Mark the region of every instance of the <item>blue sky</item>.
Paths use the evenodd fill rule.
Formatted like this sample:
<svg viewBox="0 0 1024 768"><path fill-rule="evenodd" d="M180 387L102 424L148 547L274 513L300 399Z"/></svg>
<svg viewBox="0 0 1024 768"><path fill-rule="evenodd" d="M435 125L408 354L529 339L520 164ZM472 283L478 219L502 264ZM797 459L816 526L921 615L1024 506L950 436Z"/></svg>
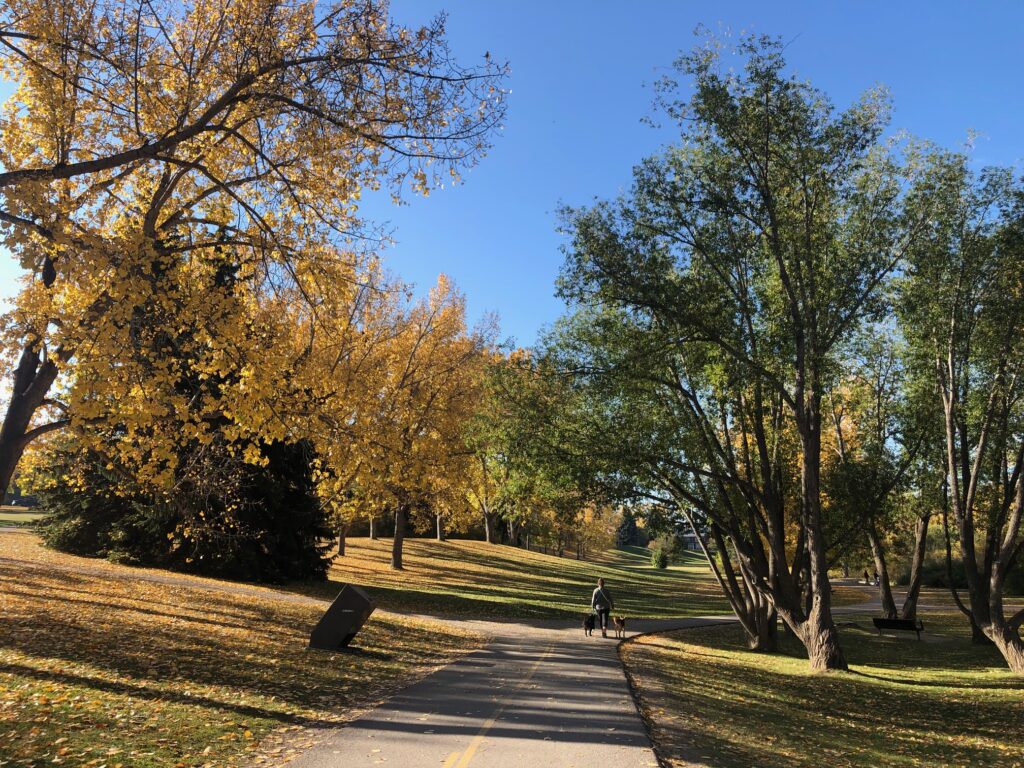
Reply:
<svg viewBox="0 0 1024 768"><path fill-rule="evenodd" d="M1024 150L1020 139L1024 116L1024 82L1020 65L1024 2L767 2L612 2L608 0L392 0L392 14L401 23L417 24L447 10L451 48L467 63L489 51L494 59L511 62L508 120L490 155L466 176L465 183L397 208L371 198L363 211L389 223L398 243L385 253L388 267L424 290L444 271L465 291L473 318L491 310L500 316L503 335L532 344L538 330L562 311L552 286L562 260L555 212L562 203L577 205L615 194L629 186L632 165L672 140L671 131L640 124L651 111L651 83L664 74L678 53L694 46L694 27L775 34L787 41L791 67L844 106L866 88L882 82L891 89L895 104L893 127L948 145L960 146L971 129L980 133L974 149L976 162L1020 165ZM10 294L17 269L11 258L0 255L0 295Z"/></svg>

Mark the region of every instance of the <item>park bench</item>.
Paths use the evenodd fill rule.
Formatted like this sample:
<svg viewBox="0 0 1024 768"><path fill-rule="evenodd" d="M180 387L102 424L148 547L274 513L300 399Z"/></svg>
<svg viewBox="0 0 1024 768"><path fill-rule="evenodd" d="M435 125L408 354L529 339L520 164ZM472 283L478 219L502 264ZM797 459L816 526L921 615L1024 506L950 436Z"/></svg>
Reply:
<svg viewBox="0 0 1024 768"><path fill-rule="evenodd" d="M880 636L883 629L911 631L916 632L919 642L921 638L921 632L924 630L923 623L920 619L915 620L907 619L897 619L877 618L873 618L873 623Z"/></svg>

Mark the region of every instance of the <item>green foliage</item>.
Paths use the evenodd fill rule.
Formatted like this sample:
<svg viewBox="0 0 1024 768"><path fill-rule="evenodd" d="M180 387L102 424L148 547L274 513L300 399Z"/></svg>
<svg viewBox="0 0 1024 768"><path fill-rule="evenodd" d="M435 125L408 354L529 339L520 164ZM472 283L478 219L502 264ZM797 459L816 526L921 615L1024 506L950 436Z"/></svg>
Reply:
<svg viewBox="0 0 1024 768"><path fill-rule="evenodd" d="M496 497L504 499L502 514L514 531L531 534L534 540L559 552L578 545L589 549L594 543L589 534L604 526L594 524L598 516L606 522L610 494L593 482L586 468L586 459L565 445L560 431L565 422L565 415L574 412L580 401L573 389L544 359L534 359L525 354L516 353L491 370L491 397L484 420L488 425L492 448L500 459L503 490ZM613 529L607 546L615 542Z"/></svg>
<svg viewBox="0 0 1024 768"><path fill-rule="evenodd" d="M157 494L135 485L107 469L100 459L67 443L46 454L41 472L60 478L70 473L78 478L78 487L59 482L40 490L41 501L48 514L39 529L47 544L58 550L85 556L103 557L121 564L161 567L244 580L279 582L295 579L325 579L329 562L327 552L331 533L313 489L306 446L277 443L262 449L268 465L260 468L243 462L216 444L196 451L172 493Z"/></svg>
<svg viewBox="0 0 1024 768"><path fill-rule="evenodd" d="M659 546L651 551L651 565L658 569L666 569L669 564L669 556L665 549Z"/></svg>
<svg viewBox="0 0 1024 768"><path fill-rule="evenodd" d="M926 215L927 231L908 248L906 276L900 283L900 315L916 367L929 372L936 398L942 405L940 420L946 435L941 466L950 467L941 484L967 585L967 599L975 623L991 637L1009 638L1016 651L1006 656L1011 663L1024 651L1020 630L998 592L999 574L1020 570L1021 506L1024 502L1024 376L1024 270L1024 189L1009 168L987 168L976 172L966 154L927 149L921 152L925 174L910 191L908 208Z"/></svg>
<svg viewBox="0 0 1024 768"><path fill-rule="evenodd" d="M616 546L620 547L640 545L643 536L637 524L635 515L633 511L629 509L625 509L622 513L620 522L616 532Z"/></svg>
<svg viewBox="0 0 1024 768"><path fill-rule="evenodd" d="M887 314L887 283L898 267L908 230L902 214L902 193L908 175L899 153L882 138L890 112L887 93L875 89L842 111L804 79L787 72L781 40L747 36L738 47L739 68L727 68L720 45L698 47L677 65L689 95L680 101L671 79L661 90L668 115L678 123L679 137L671 148L638 164L629 193L585 208L563 210L567 257L557 287L572 309L547 338L542 363L553 369L561 408L543 421L559 430L562 448L579 473L619 497L643 499L678 514L690 514L718 545L723 571L734 572L741 562L750 578L725 584L737 607L772 603L792 627L819 619L799 609L806 572L822 591L825 568L842 526L829 531L821 484L823 399L858 328ZM879 488L896 475L884 462ZM770 571L796 574L792 581L772 578ZM799 636L821 637L827 626ZM826 663L843 667L838 655Z"/></svg>
<svg viewBox="0 0 1024 768"><path fill-rule="evenodd" d="M967 590L967 582L962 559L956 558L952 561L951 568L947 568L944 558L930 558L925 561L922 570L922 584L926 587L948 589L951 585L958 590ZM1004 588L1005 594L1009 596L1024 596L1024 568L1019 564L1008 574ZM905 583L909 578L909 574L901 573L900 583ZM950 571L952 575L952 583L950 579Z"/></svg>

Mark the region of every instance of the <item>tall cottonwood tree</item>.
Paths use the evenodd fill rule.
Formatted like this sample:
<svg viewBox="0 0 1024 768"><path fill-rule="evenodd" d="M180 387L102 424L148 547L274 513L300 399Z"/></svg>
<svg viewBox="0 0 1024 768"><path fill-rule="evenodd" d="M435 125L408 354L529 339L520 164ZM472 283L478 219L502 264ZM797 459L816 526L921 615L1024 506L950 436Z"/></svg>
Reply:
<svg viewBox="0 0 1024 768"><path fill-rule="evenodd" d="M513 468L511 462L498 445L478 428L468 442L471 455L465 486L466 502L474 511L478 520L483 523L485 543L496 543L499 523L507 517L506 512L513 507L516 501L516 487L512 478Z"/></svg>
<svg viewBox="0 0 1024 768"><path fill-rule="evenodd" d="M1006 168L973 173L964 154L933 152L928 175L913 190L912 202L928 214L928 235L913 248L902 296L904 332L914 345L921 365L932 372L941 409L945 462L945 491L967 583L966 604L954 589L954 597L976 631L995 644L1013 671L1024 674L1024 609L1008 615L1004 603L1007 575L1020 564L1024 541L1021 528L1024 511L1024 272L1024 193Z"/></svg>
<svg viewBox="0 0 1024 768"><path fill-rule="evenodd" d="M723 72L717 47L702 48L682 60L679 69L693 81L693 97L675 101L671 83L665 87L667 113L680 122L681 140L663 156L649 159L636 170L633 191L622 201L568 213L568 227L572 236L561 292L569 299L620 307L663 329L677 348L706 344L757 389L746 395L766 422L771 403L780 403L799 440L799 488L778 499L762 495L769 555L777 563L770 580L756 583L807 648L814 669L844 669L846 665L832 617L821 482L822 401L837 347L877 305L881 286L898 264L910 238L900 207L902 171L880 140L889 113L886 95L873 90L844 112L837 112L825 95L786 73L780 43L767 38L742 43L743 73ZM791 523L806 543L809 604L794 588L785 541ZM759 463L767 437L752 455L751 466Z"/></svg>
<svg viewBox="0 0 1024 768"><path fill-rule="evenodd" d="M203 332L211 354L199 376L234 371L235 415L249 424L238 435L267 430L267 439L281 436L281 419L267 417L268 404L251 377L262 370L287 370L290 359L279 353L259 355L260 366L231 354L239 349L270 351L285 334L272 322L284 299L313 305L340 280L355 279L347 250L365 228L356 213L361 192L387 185L396 196L411 188L424 192L479 158L502 115L501 68L488 61L478 68L459 67L445 46L443 19L415 31L391 23L384 2L343 0L324 7L308 2L203 0L198 2L46 2L13 0L0 11L0 67L19 87L7 102L0 130L0 194L5 243L33 276L6 322L7 352L13 358L14 387L0 436L0 485L5 487L30 440L75 418L96 420L93 404L130 397L143 404L160 379L139 374L115 396L104 382L126 385L123 370L160 366L169 338L139 343L139 319L154 309L169 317L201 305L204 285L232 282L231 292L220 291L229 309ZM87 395L72 404L48 397L61 370Z"/></svg>
<svg viewBox="0 0 1024 768"><path fill-rule="evenodd" d="M473 417L466 426L465 441L471 456L465 483L466 500L484 527L485 542L496 543L501 532L499 527L515 520L519 511L530 505L537 478L536 474L524 459L520 412L517 401L529 367L524 365L530 356L519 348L506 355L493 353L486 366L481 388L481 398Z"/></svg>
<svg viewBox="0 0 1024 768"><path fill-rule="evenodd" d="M546 382L544 398L534 398L535 435L544 438L559 461L572 466L583 485L598 485L610 499L646 502L685 518L697 535L711 569L738 618L752 649L769 652L777 649L777 613L759 585L770 581L778 564L765 547L762 534L766 527L761 497L783 501L786 482L792 485L796 454L795 435L781 423L782 403L778 400L756 413L750 408L757 386L747 389L737 369L705 345L678 346L662 326L629 310L588 305L560 323L547 341L537 374ZM796 540L795 531L784 531L783 549L796 548L792 569L783 577L797 594L804 594L803 557L805 539ZM750 462L751 455L762 455L764 462ZM762 439L763 454L753 447Z"/></svg>

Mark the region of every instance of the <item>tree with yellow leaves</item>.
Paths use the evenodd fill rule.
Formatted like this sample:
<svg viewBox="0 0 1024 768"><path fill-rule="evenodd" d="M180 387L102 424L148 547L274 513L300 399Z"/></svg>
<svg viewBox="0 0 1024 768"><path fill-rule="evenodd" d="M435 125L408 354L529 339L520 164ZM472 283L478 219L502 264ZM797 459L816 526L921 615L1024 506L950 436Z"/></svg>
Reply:
<svg viewBox="0 0 1024 768"><path fill-rule="evenodd" d="M390 322L390 333L374 331L373 338L378 340L365 359L366 375L360 378L365 397L350 399L351 412L342 418L335 418L317 443L324 464L323 477L333 488L326 496L356 503L364 514L392 513L396 522L391 566L401 570L404 539L409 522L437 521L436 514L459 512L470 455L464 443L465 427L479 403L485 350L489 342L486 329L470 332L466 326L464 299L443 276L427 298L395 313Z"/></svg>
<svg viewBox="0 0 1024 768"><path fill-rule="evenodd" d="M6 78L19 83L0 120L0 215L4 241L31 275L4 324L4 341L15 379L0 438L0 486L6 487L25 447L37 436L68 424L105 424L122 435L123 459L158 484L173 475L176 444L209 438L214 428L256 462L258 441L291 439L306 385L294 376L287 387L298 399L278 404L282 374L301 367L305 347L293 342L294 302L303 303L306 323L317 324L320 304L362 282L363 258L352 252L367 230L356 211L362 191L387 186L397 198L409 189L425 192L480 157L503 112L502 69L489 61L469 70L454 63L445 45L443 17L417 31L394 25L380 0L338 0L332 3L218 0L73 3L10 0L0 12L0 65ZM60 375L62 398L51 397Z"/></svg>
<svg viewBox="0 0 1024 768"><path fill-rule="evenodd" d="M490 355L486 363L479 407L466 426L465 442L471 454L464 480L466 504L478 523L482 523L486 543L496 543L499 523L509 520L517 505L524 503L528 494L518 474L519 466L511 448L514 441L515 420L511 416L503 390L506 385L505 379L514 374L510 364L525 353L517 349L507 357L497 352Z"/></svg>

